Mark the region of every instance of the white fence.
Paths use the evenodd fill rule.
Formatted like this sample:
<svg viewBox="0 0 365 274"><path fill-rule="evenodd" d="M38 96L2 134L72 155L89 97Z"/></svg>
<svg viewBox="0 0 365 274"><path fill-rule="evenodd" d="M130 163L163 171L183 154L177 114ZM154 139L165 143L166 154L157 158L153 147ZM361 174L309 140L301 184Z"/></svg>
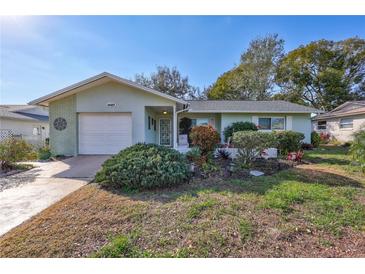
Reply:
<svg viewBox="0 0 365 274"><path fill-rule="evenodd" d="M12 130L8 129L0 129L0 141L10 138L14 137L13 136L13 134Z"/></svg>

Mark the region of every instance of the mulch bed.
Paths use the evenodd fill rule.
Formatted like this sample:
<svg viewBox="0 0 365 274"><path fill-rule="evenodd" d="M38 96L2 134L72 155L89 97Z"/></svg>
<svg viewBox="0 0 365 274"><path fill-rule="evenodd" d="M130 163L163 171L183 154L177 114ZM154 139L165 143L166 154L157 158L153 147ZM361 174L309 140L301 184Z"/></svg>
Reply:
<svg viewBox="0 0 365 274"><path fill-rule="evenodd" d="M195 167L194 178L220 178L239 179L243 179L251 177L250 170L257 170L262 172L266 175L272 175L280 171L295 167L299 164L303 164L305 162L295 162L283 159L277 158L272 158L266 159L262 158L258 158L252 163L252 167L249 169L244 169L239 167L235 161L230 159L214 158L213 160L213 164L218 170L209 171L205 171L198 166Z"/></svg>

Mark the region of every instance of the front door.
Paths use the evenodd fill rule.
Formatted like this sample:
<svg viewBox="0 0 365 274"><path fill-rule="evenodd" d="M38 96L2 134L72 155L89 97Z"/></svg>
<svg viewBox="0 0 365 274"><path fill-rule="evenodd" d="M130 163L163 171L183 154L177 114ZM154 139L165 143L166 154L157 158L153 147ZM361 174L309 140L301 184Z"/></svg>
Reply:
<svg viewBox="0 0 365 274"><path fill-rule="evenodd" d="M160 145L167 146L171 146L171 120L168 118L161 118L160 121L160 132L159 137L160 141Z"/></svg>

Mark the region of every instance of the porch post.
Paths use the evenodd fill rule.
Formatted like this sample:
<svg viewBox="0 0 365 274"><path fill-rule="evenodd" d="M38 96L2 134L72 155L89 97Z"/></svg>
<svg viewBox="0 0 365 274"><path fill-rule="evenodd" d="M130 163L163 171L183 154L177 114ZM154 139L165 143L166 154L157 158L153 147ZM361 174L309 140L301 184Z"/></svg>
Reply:
<svg viewBox="0 0 365 274"><path fill-rule="evenodd" d="M178 121L177 120L176 107L174 104L173 109L173 148L177 149L177 125Z"/></svg>

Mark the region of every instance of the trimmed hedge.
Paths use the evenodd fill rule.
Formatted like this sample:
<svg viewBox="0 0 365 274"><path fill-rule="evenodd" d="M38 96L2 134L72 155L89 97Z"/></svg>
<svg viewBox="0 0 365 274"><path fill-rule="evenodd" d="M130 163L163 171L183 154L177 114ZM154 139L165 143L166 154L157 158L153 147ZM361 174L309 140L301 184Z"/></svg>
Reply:
<svg viewBox="0 0 365 274"><path fill-rule="evenodd" d="M288 130L290 131L275 131L274 134L278 143L278 147L277 147L282 155L286 155L290 152L295 152L301 149L302 141L303 141L305 137L303 133L292 131Z"/></svg>
<svg viewBox="0 0 365 274"><path fill-rule="evenodd" d="M240 131L233 134L233 143L238 149L238 156L237 160L240 162L243 167L250 167L253 161L256 157L260 156L262 151L269 148L276 146L277 142L275 137L273 133L269 132L255 131Z"/></svg>
<svg viewBox="0 0 365 274"><path fill-rule="evenodd" d="M173 149L153 144L137 144L121 151L121 152L104 162L101 170L97 173L95 178L98 183L104 186L109 186L126 189L150 189L177 185L186 181L189 176L189 170L187 161L184 155Z"/></svg>
<svg viewBox="0 0 365 274"><path fill-rule="evenodd" d="M256 131L258 130L256 125L254 123L250 122L235 122L225 128L223 134L224 134L225 142L229 139L228 138L233 136L233 133L241 131Z"/></svg>
<svg viewBox="0 0 365 274"><path fill-rule="evenodd" d="M319 147L321 140L320 136L317 132L313 131L312 133L311 131L311 143L313 146L314 147Z"/></svg>

